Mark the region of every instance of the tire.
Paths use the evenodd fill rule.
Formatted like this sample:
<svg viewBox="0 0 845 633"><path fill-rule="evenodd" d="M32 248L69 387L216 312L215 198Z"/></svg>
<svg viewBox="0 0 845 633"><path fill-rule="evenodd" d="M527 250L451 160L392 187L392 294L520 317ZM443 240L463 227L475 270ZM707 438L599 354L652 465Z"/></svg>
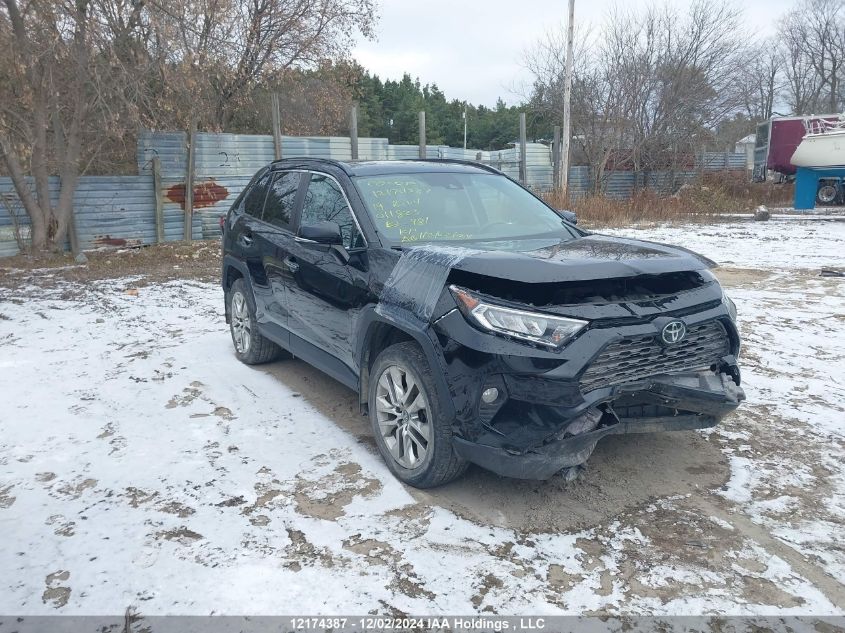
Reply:
<svg viewBox="0 0 845 633"><path fill-rule="evenodd" d="M392 473L401 481L417 488L431 488L445 484L459 477L469 465L453 451L451 423L445 418L428 362L422 351L415 343L403 342L384 349L376 359L370 376L368 399L370 421L379 451Z"/></svg>
<svg viewBox="0 0 845 633"><path fill-rule="evenodd" d="M817 192L817 202L826 205L831 205L836 203L839 196L839 190L836 184L830 182L826 182L819 185Z"/></svg>
<svg viewBox="0 0 845 633"><path fill-rule="evenodd" d="M246 282L240 277L232 285L227 295L228 306L230 311L230 331L237 358L248 366L270 362L277 359L283 354L280 347L259 333L254 311L248 299L248 293Z"/></svg>

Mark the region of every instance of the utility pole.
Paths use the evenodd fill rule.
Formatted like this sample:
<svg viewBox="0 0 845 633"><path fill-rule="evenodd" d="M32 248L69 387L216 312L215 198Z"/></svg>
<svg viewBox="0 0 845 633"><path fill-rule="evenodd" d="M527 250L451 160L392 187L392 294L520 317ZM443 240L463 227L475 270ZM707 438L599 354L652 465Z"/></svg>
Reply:
<svg viewBox="0 0 845 633"><path fill-rule="evenodd" d="M571 99L573 64L574 32L574 8L575 0L569 0L569 13L567 31L567 50L565 62L564 92L562 142L561 154L559 163L561 171L558 179L564 196L568 196L568 184L571 130Z"/></svg>

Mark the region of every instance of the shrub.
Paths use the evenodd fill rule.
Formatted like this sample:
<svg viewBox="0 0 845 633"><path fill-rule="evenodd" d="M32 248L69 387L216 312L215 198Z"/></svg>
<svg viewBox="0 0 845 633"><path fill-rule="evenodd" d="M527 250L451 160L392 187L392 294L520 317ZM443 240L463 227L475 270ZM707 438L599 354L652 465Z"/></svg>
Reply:
<svg viewBox="0 0 845 633"><path fill-rule="evenodd" d="M715 172L707 174L697 182L684 185L673 195L667 195L651 190L639 190L628 199L619 199L600 194L589 195L569 200L559 190L550 192L544 195L545 200L555 208L570 209L578 215L579 223L588 226L614 226L646 222L663 223L713 222L727 220L726 214L748 213L760 205L775 206L791 206L793 194L793 185L749 182L745 172Z"/></svg>

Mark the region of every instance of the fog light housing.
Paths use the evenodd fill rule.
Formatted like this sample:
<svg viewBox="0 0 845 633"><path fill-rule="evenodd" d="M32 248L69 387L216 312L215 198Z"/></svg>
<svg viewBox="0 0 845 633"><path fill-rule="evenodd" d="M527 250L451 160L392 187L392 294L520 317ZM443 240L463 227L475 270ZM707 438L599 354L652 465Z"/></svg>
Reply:
<svg viewBox="0 0 845 633"><path fill-rule="evenodd" d="M494 402L498 399L499 394L499 390L495 387L491 387L484 390L481 395L481 400L486 404L490 404Z"/></svg>

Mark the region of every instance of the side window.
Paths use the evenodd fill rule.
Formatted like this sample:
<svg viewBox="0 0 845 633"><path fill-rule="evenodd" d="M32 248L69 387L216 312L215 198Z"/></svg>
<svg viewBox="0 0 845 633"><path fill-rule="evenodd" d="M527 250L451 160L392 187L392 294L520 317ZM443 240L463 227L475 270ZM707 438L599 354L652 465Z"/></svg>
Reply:
<svg viewBox="0 0 845 633"><path fill-rule="evenodd" d="M283 228L288 228L292 221L294 207L301 178L301 172L279 172L276 176L269 190L265 206L263 220Z"/></svg>
<svg viewBox="0 0 845 633"><path fill-rule="evenodd" d="M315 173L311 175L310 182L303 205L300 224L313 224L326 221L336 222L340 228L344 246L348 249L356 248L364 246L364 242L354 222L353 217L338 183L329 177Z"/></svg>
<svg viewBox="0 0 845 633"><path fill-rule="evenodd" d="M257 218L261 218L269 180L269 174L264 176L257 182L253 186L247 193L243 202L243 209L245 213Z"/></svg>

